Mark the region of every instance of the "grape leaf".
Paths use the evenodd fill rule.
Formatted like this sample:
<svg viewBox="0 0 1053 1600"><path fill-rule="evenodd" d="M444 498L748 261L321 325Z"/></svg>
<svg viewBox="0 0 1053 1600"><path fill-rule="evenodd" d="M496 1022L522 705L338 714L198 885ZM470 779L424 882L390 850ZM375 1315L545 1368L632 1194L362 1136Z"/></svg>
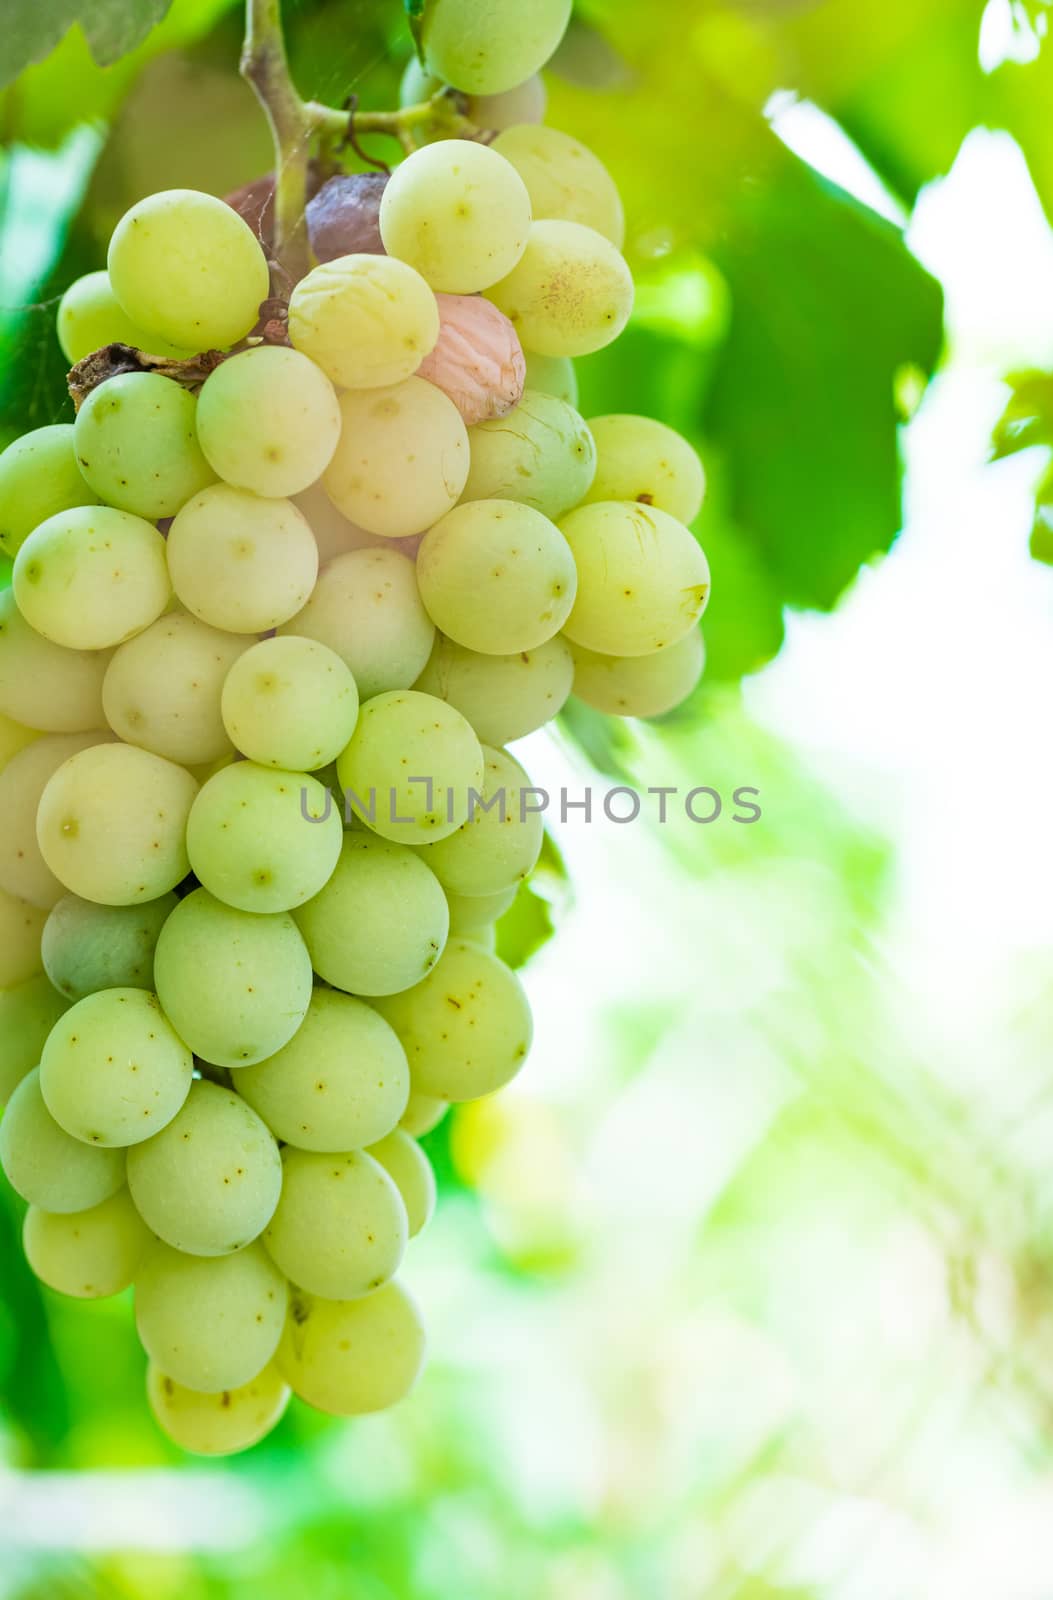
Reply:
<svg viewBox="0 0 1053 1600"><path fill-rule="evenodd" d="M16 0L5 17L5 25L0 38L0 86L10 83L24 68L46 57L74 24L80 23L96 61L100 65L110 65L139 44L168 11L173 0Z"/></svg>

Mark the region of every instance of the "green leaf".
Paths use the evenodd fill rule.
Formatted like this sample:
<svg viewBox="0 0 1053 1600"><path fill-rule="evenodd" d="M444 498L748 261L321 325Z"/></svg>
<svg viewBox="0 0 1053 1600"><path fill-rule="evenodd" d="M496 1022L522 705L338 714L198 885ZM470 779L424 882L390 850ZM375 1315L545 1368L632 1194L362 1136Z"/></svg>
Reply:
<svg viewBox="0 0 1053 1600"><path fill-rule="evenodd" d="M1012 388L1010 398L992 433L992 459L998 460L1036 445L1053 445L1053 374L1035 370L1008 374L1006 381Z"/></svg>
<svg viewBox="0 0 1053 1600"><path fill-rule="evenodd" d="M172 0L15 0L15 4L9 8L0 40L0 86L9 83L26 67L43 59L56 46L71 27L79 23L88 41L92 54L99 65L110 65L137 46L168 11Z"/></svg>
<svg viewBox="0 0 1053 1600"><path fill-rule="evenodd" d="M497 924L498 954L512 968L522 967L553 937L562 918L571 903L572 893L569 875L564 859L551 835L546 830L540 858L528 884L522 885L513 904Z"/></svg>

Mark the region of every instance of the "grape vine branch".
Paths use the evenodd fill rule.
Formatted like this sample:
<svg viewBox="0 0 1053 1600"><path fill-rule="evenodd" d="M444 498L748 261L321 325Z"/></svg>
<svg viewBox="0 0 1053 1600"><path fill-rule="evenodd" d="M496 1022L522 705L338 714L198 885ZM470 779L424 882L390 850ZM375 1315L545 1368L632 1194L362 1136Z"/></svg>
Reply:
<svg viewBox="0 0 1053 1600"><path fill-rule="evenodd" d="M417 134L425 129L453 136L474 137L479 131L464 113L461 99L445 90L425 102L391 111L349 111L302 99L290 74L281 16L281 0L246 0L246 30L241 62L241 75L250 83L267 118L273 138L275 155L274 252L288 270L307 269L311 252L304 218L311 139L339 140L347 134L352 117L355 134L374 133L395 137L409 150L415 146Z"/></svg>

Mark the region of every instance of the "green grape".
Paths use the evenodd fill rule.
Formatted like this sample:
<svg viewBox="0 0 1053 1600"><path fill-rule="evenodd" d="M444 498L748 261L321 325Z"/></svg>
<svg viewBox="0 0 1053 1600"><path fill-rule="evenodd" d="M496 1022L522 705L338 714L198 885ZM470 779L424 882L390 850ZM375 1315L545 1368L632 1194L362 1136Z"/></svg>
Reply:
<svg viewBox="0 0 1053 1600"><path fill-rule="evenodd" d="M32 1205L26 1214L23 1231L23 1245L29 1265L38 1278L55 1291L77 1298L98 1299L121 1293L130 1286L150 1240L149 1232L137 1213L125 1187L92 1208L69 1214L53 1214Z"/></svg>
<svg viewBox="0 0 1053 1600"><path fill-rule="evenodd" d="M436 632L421 600L415 564L399 551L387 548L352 552L335 558L321 573L316 586L304 609L282 627L281 633L314 639L339 655L352 673L362 701L391 690L410 688L427 661Z"/></svg>
<svg viewBox="0 0 1053 1600"><path fill-rule="evenodd" d="M46 911L0 889L0 989L11 988L27 981L42 971L41 940L47 916Z"/></svg>
<svg viewBox="0 0 1053 1600"><path fill-rule="evenodd" d="M340 401L343 423L341 438L324 480L326 491L343 515L365 530L391 539L420 534L458 502L469 471L469 445L466 427L454 403L434 385L413 376L390 388L344 393Z"/></svg>
<svg viewBox="0 0 1053 1600"><path fill-rule="evenodd" d="M187 610L216 629L242 634L267 632L300 611L312 592L318 573L317 547L307 521L288 499L265 499L222 483L204 490L184 507L173 522L168 534L168 564L175 593Z"/></svg>
<svg viewBox="0 0 1053 1600"><path fill-rule="evenodd" d="M625 237L624 211L617 187L603 163L584 144L554 127L523 125L506 127L490 146L515 167L527 189L534 219L553 219L585 224L607 239L620 251Z"/></svg>
<svg viewBox="0 0 1053 1600"><path fill-rule="evenodd" d="M414 1138L421 1138L439 1125L449 1109L449 1102L422 1094L415 1090L411 1090L409 1101L400 1124L401 1129Z"/></svg>
<svg viewBox="0 0 1053 1600"><path fill-rule="evenodd" d="M121 1148L152 1138L172 1120L185 1102L191 1086L194 1064L189 1050L177 1034L153 993L134 988L114 988L89 995L66 1011L53 1028L41 1052L41 1089L49 1112L66 1132L87 1144Z"/></svg>
<svg viewBox="0 0 1053 1600"><path fill-rule="evenodd" d="M118 223L110 242L107 262L111 285L121 307L135 323L178 346L191 351L228 347L250 333L258 319L260 306L270 293L269 269L259 242L243 219L220 199L192 190L176 189L153 194L134 205Z"/></svg>
<svg viewBox="0 0 1053 1600"><path fill-rule="evenodd" d="M312 638L291 636L267 639L251 647L229 671L222 688L222 714L227 733L239 751L258 764L298 772L314 771L333 762L352 736L358 715L359 693L352 672L336 652Z"/></svg>
<svg viewBox="0 0 1053 1600"><path fill-rule="evenodd" d="M526 388L551 395L576 408L579 400L579 388L577 375L570 357L543 355L530 351L524 351L526 362Z"/></svg>
<svg viewBox="0 0 1053 1600"><path fill-rule="evenodd" d="M13 1189L25 1200L49 1213L80 1212L101 1203L122 1188L125 1182L125 1158L123 1150L92 1147L69 1135L52 1117L41 1094L39 1069L34 1068L14 1090L0 1125L0 1163Z"/></svg>
<svg viewBox="0 0 1053 1600"><path fill-rule="evenodd" d="M404 1398L416 1383L424 1364L426 1349L425 1333L417 1305L401 1284L392 1283L363 1299L335 1301L294 1291L291 1310L276 1359L281 1371L299 1397L320 1411L339 1416L350 1416L388 1409Z"/></svg>
<svg viewBox="0 0 1053 1600"><path fill-rule="evenodd" d="M396 1128L382 1140L370 1146L366 1152L384 1168L397 1186L407 1211L410 1238L414 1237L424 1228L434 1212L436 1201L436 1183L434 1171L428 1158L414 1138L400 1128Z"/></svg>
<svg viewBox="0 0 1053 1600"><path fill-rule="evenodd" d="M379 217L382 240L389 255L410 264L434 290L462 294L476 293L508 276L525 250L531 222L531 209L526 187L513 167L486 145L458 139L445 139L415 150L397 167L384 190ZM438 312L431 346L438 338ZM420 350L421 361L429 352L430 348Z"/></svg>
<svg viewBox="0 0 1053 1600"><path fill-rule="evenodd" d="M513 322L525 348L550 356L581 356L602 349L618 337L627 323L633 304L633 281L625 261L608 239L580 223L547 219L532 224L526 250L517 266L507 277L487 291L487 295Z"/></svg>
<svg viewBox="0 0 1053 1600"><path fill-rule="evenodd" d="M420 847L422 856L445 889L463 896L486 896L497 894L525 880L536 866L543 842L544 828L541 813L525 804L524 787L529 788L528 774L507 752L484 747L485 769L480 802L474 805L468 821L459 830L440 841Z"/></svg>
<svg viewBox="0 0 1053 1600"><path fill-rule="evenodd" d="M148 1249L135 1278L135 1310L137 1331L148 1357L179 1383L196 1392L215 1394L252 1382L272 1360L283 1330L288 1304L288 1285L260 1245L252 1244L238 1253L212 1259L184 1254L159 1241Z"/></svg>
<svg viewBox="0 0 1053 1600"><path fill-rule="evenodd" d="M13 568L13 592L18 608L31 627L54 643L75 650L107 650L144 629L164 611L171 597L164 538L150 522L124 511L102 506L76 509L57 514L33 531L20 549Z"/></svg>
<svg viewBox="0 0 1053 1600"><path fill-rule="evenodd" d="M207 1061L234 1069L275 1054L294 1035L304 1019L312 993L311 960L293 920L286 914L260 916L229 908L200 888L184 898L163 927L155 955L155 981L163 1007L194 1052Z"/></svg>
<svg viewBox="0 0 1053 1600"><path fill-rule="evenodd" d="M563 629L572 643L606 655L647 656L676 642L693 628L705 610L710 588L709 568L703 551L687 528L657 508L626 502L606 502L580 507L563 519L560 525L571 547L578 570L578 592L573 610Z"/></svg>
<svg viewBox="0 0 1053 1600"><path fill-rule="evenodd" d="M405 1054L392 1029L365 1002L334 990L316 989L301 1029L283 1049L266 1061L240 1070L237 1077L238 1090L281 1141L305 1150L336 1153L360 1149L382 1138L396 1126L406 1107L409 1091L409 1072Z"/></svg>
<svg viewBox="0 0 1053 1600"><path fill-rule="evenodd" d="M305 517L315 537L322 569L336 557L355 550L383 547L400 548L399 541L390 542L379 535L367 532L348 520L332 502L322 483L318 483L293 498L293 502Z"/></svg>
<svg viewBox="0 0 1053 1600"><path fill-rule="evenodd" d="M1 773L16 755L40 737L40 730L26 727L0 712L0 771ZM2 660L4 629L2 618L0 616L0 660Z"/></svg>
<svg viewBox="0 0 1053 1600"><path fill-rule="evenodd" d="M224 482L260 496L279 498L302 492L318 479L332 458L342 423L336 394L326 374L300 351L273 345L249 349L223 362L207 379L201 391L198 412L198 432L203 452Z"/></svg>
<svg viewBox="0 0 1053 1600"><path fill-rule="evenodd" d="M10 588L0 594L0 711L22 727L17 736L23 745L29 742L22 732L79 733L105 726L101 689L110 658L107 652L68 650L44 638L29 625L17 607ZM6 751L5 762L19 748L17 743Z"/></svg>
<svg viewBox="0 0 1053 1600"><path fill-rule="evenodd" d="M408 1215L397 1186L380 1164L361 1152L335 1154L310 1152L286 1146L282 1153L282 1194L272 1219L263 1234L263 1243L280 1270L300 1288L333 1299L352 1299L375 1290L392 1278L401 1263L408 1237Z"/></svg>
<svg viewBox="0 0 1053 1600"><path fill-rule="evenodd" d="M72 1002L104 989L129 987L149 990L153 988L153 955L162 926L179 901L170 893L138 906L104 906L69 895L58 901L44 923L41 945L42 962L52 985Z"/></svg>
<svg viewBox="0 0 1053 1600"><path fill-rule="evenodd" d="M493 132L498 132L525 124L537 124L543 121L547 105L547 94L543 79L536 72L517 85L496 94L473 95L468 97L468 118L475 126Z"/></svg>
<svg viewBox="0 0 1053 1600"><path fill-rule="evenodd" d="M579 646L574 647L575 672L573 693L586 704L608 715L643 718L661 715L674 709L692 693L701 678L705 656L701 632L693 627L687 634L668 647L652 655L623 657L598 654Z"/></svg>
<svg viewBox="0 0 1053 1600"><path fill-rule="evenodd" d="M249 636L219 631L189 614L178 612L162 616L143 632L117 649L105 674L102 699L107 721L122 740L184 766L206 765L234 752L221 716L221 697L228 672L253 643Z"/></svg>
<svg viewBox="0 0 1053 1600"><path fill-rule="evenodd" d="M49 736L38 739L14 756L0 774L0 816L4 820L0 832L0 888L40 909L49 910L65 894L65 888L46 863L38 843L37 818L42 796L50 781L68 759L108 738L108 733L97 732Z"/></svg>
<svg viewBox="0 0 1053 1600"><path fill-rule="evenodd" d="M346 388L370 389L395 385L410 377L436 344L439 334L439 312L433 291L419 272L392 255L348 254L318 265L294 287L289 304L289 335L294 348L312 359L334 383Z"/></svg>
<svg viewBox="0 0 1053 1600"><path fill-rule="evenodd" d="M68 1001L53 988L46 976L38 975L16 986L0 990L0 1104L6 1103L25 1076L39 1064L44 1045L53 1027L68 1008Z"/></svg>
<svg viewBox="0 0 1053 1600"><path fill-rule="evenodd" d="M405 68L400 82L399 103L403 108L420 104L438 94L444 87L443 81L438 75L428 72L421 62L419 57L415 52L410 58Z"/></svg>
<svg viewBox="0 0 1053 1600"><path fill-rule="evenodd" d="M516 975L501 960L462 938L450 939L441 960L418 986L401 994L373 1002L394 1028L407 1052L414 1089L443 1100L464 1101L487 1095L504 1086L518 1073L529 1051L533 1026L526 996Z"/></svg>
<svg viewBox="0 0 1053 1600"><path fill-rule="evenodd" d="M702 462L690 443L673 429L650 417L613 413L592 419L589 424L596 444L598 463L595 479L584 497L585 502L610 501L635 501L654 506L687 525L693 521L701 509L705 484Z"/></svg>
<svg viewBox="0 0 1053 1600"><path fill-rule="evenodd" d="M158 899L173 889L186 875L189 864L185 839L187 820L199 785L184 768L132 746L112 742L73 754L45 785L37 814L37 840L45 863L64 887L84 899L111 906L133 905Z"/></svg>
<svg viewBox="0 0 1053 1600"><path fill-rule="evenodd" d="M483 743L499 747L537 730L558 716L571 692L574 668L571 650L559 634L532 650L505 655L482 654L468 650L439 634L427 665L413 687L450 703L464 715Z"/></svg>
<svg viewBox="0 0 1053 1600"><path fill-rule="evenodd" d="M471 939L481 929L497 921L512 906L518 891L518 885L511 885L497 894L478 896L463 896L447 890L447 897L450 913L450 926L451 936Z"/></svg>
<svg viewBox="0 0 1053 1600"><path fill-rule="evenodd" d="M453 707L433 697L410 690L382 694L364 704L354 735L337 762L339 780L354 814L381 836L408 845L446 837L467 820L470 790L479 788L483 774L482 749L468 722Z"/></svg>
<svg viewBox="0 0 1053 1600"><path fill-rule="evenodd" d="M463 503L438 522L425 537L418 556L417 573L422 600L437 628L464 647L478 652L502 655L537 648L560 631L574 603L577 586L575 563L569 545L555 524L530 506L494 499Z"/></svg>
<svg viewBox="0 0 1053 1600"><path fill-rule="evenodd" d="M130 1150L127 1163L128 1186L136 1206L153 1233L172 1248L200 1257L224 1256L241 1249L259 1236L273 1215L281 1191L282 1171L277 1143L259 1116L237 1093L206 1080L196 1080L178 1114L154 1137Z"/></svg>
<svg viewBox="0 0 1053 1600"><path fill-rule="evenodd" d="M181 1449L190 1453L213 1457L232 1455L249 1449L273 1430L281 1419L290 1398L290 1391L276 1366L270 1365L250 1382L237 1388L213 1394L200 1393L179 1384L151 1362L147 1375L147 1395L150 1408L160 1428Z"/></svg>
<svg viewBox="0 0 1053 1600"><path fill-rule="evenodd" d="M469 94L500 94L517 86L547 63L559 45L571 16L571 0L492 0L435 0L424 11L422 40L427 67L440 78Z"/></svg>
<svg viewBox="0 0 1053 1600"><path fill-rule="evenodd" d="M558 398L526 389L518 406L503 417L477 424L470 431L471 466L462 501L507 499L532 507L555 520L586 497L596 471L596 449L588 426L576 411Z"/></svg>
<svg viewBox="0 0 1053 1600"><path fill-rule="evenodd" d="M222 769L203 785L192 807L187 826L187 847L191 868L204 888L223 902L246 912L271 913L288 911L316 895L333 874L343 841L343 820L323 786L312 777L243 761Z"/></svg>
<svg viewBox="0 0 1053 1600"><path fill-rule="evenodd" d="M151 521L172 516L194 495L216 479L200 447L196 431L197 399L178 383L154 373L130 373L114 376L94 389L80 407L74 429L74 445L80 468L90 487L109 505Z"/></svg>
<svg viewBox="0 0 1053 1600"><path fill-rule="evenodd" d="M419 982L441 955L448 933L448 911L444 895L432 871L407 847L359 830L346 834L337 868L322 892L295 912L296 920L310 952L314 968L326 982L351 993L368 996L398 992Z"/></svg>
<svg viewBox="0 0 1053 1600"><path fill-rule="evenodd" d="M473 930L465 934L464 938L470 943L487 952L493 954L497 954L497 930L495 925L491 923Z"/></svg>
<svg viewBox="0 0 1053 1600"><path fill-rule="evenodd" d="M74 427L70 424L55 424L34 430L13 441L0 455L0 551L13 559L26 539L40 523L65 510L98 504L98 497L88 485L78 468L74 444Z"/></svg>
<svg viewBox="0 0 1053 1600"><path fill-rule="evenodd" d="M79 277L64 293L58 307L56 329L60 345L68 361L73 364L112 343L122 343L156 356L182 358L190 353L137 326L117 301L107 271L103 269Z"/></svg>

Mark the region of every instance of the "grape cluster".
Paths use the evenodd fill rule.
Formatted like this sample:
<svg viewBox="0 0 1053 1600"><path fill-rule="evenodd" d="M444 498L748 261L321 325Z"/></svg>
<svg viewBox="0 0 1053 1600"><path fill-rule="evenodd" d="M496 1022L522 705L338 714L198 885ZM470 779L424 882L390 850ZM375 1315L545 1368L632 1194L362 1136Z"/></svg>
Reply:
<svg viewBox="0 0 1053 1600"><path fill-rule="evenodd" d="M0 456L0 545L15 563L0 619L0 1162L27 1209L23 1242L32 1270L53 1289L89 1299L133 1288L150 1404L162 1427L185 1449L216 1454L247 1448L277 1423L290 1394L344 1416L391 1406L412 1387L425 1355L421 1316L395 1274L435 1203L434 1174L418 1142L451 1104L495 1092L520 1070L531 1044L531 1016L519 979L495 954L495 925L540 857L542 820L521 798L529 778L506 746L555 718L571 693L612 715L649 716L671 709L699 679L709 569L687 525L702 501L702 466L682 437L643 416L580 417L572 358L605 347L624 327L633 300L618 193L600 161L566 134L507 116L540 114L543 96L522 81L552 50L566 21L566 0L519 8L511 39L459 27L456 0L429 11L428 59L500 132L492 144L450 138L420 145L370 197L377 247L326 256L291 289L287 346L254 335L271 283L260 240L231 205L196 191L167 191L137 203L115 228L106 269L77 281L61 301L57 333L72 362L117 341L173 362L209 349L224 354L202 385L151 370L118 372L88 393L74 421L30 432ZM331 238L348 195L321 210Z"/></svg>

